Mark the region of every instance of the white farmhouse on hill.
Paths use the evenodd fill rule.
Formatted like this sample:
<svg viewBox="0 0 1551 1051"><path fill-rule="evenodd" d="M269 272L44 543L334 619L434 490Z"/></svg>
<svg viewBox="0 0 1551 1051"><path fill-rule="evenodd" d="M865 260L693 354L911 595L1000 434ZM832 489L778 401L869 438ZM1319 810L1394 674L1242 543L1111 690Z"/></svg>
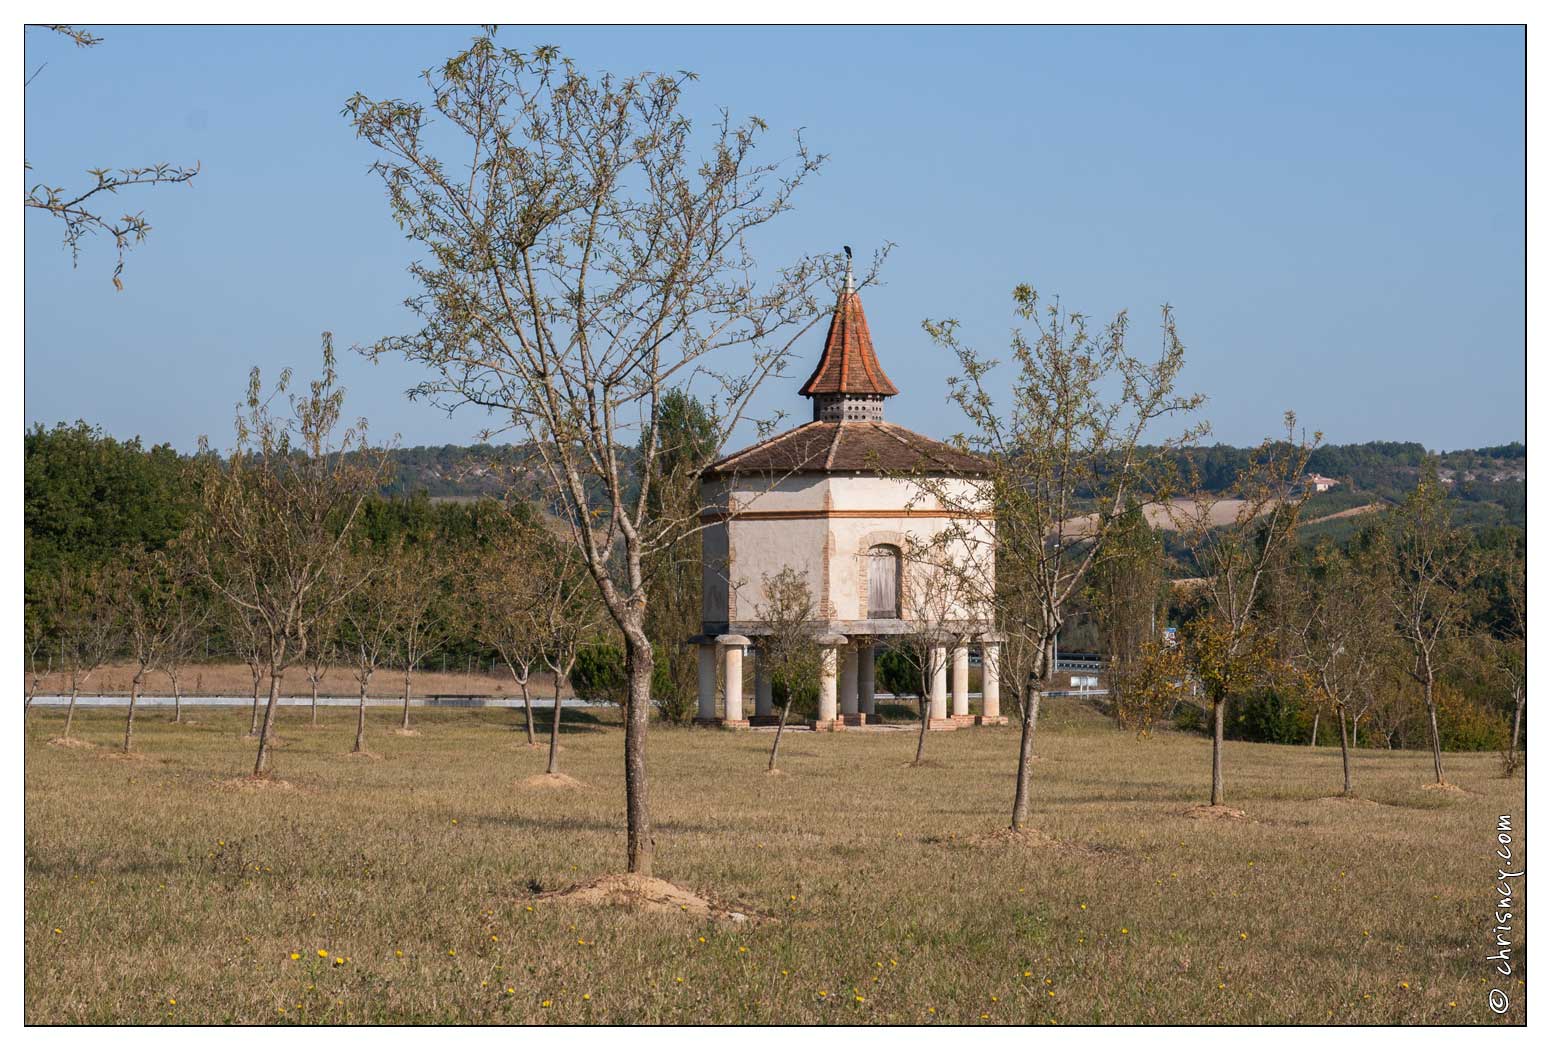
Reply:
<svg viewBox="0 0 1551 1051"><path fill-rule="evenodd" d="M929 476L942 485L982 474L982 463L974 457L884 420L884 401L898 392L879 364L852 276L848 271L817 367L799 392L813 401L812 421L724 457L701 473L703 517L703 634L690 641L699 645L699 722L738 727L776 720L769 681L759 660L764 579L789 566L804 574L814 599L823 658L816 729L837 729L874 720L874 665L878 642L918 631L924 592L913 592L928 576L908 555L958 521L970 518L980 559L990 557L995 526L991 512L965 500L949 510L911 479ZM986 614L959 607L935 613L947 636L934 653L930 702L933 727L946 729L976 722L1005 722L999 711L998 651L1001 638ZM982 650L982 705L978 717L969 712L969 645ZM753 712L747 713L743 697L743 656L747 649L755 662ZM941 556L951 559L973 557L962 541ZM717 710L717 659L723 664L722 711Z"/></svg>

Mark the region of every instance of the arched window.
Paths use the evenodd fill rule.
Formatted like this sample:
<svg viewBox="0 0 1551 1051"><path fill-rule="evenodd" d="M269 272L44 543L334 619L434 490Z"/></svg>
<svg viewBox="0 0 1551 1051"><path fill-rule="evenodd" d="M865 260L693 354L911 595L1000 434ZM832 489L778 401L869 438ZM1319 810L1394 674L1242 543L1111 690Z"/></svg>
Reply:
<svg viewBox="0 0 1551 1051"><path fill-rule="evenodd" d="M875 545L868 551L868 619L896 619L900 617L900 590L899 586L901 558L899 548L889 545Z"/></svg>

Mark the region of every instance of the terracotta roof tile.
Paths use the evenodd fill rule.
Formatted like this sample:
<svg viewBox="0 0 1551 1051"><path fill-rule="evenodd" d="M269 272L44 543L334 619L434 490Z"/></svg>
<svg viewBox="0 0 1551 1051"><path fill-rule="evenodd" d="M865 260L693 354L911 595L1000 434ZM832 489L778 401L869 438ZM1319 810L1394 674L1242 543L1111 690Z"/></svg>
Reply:
<svg viewBox="0 0 1551 1051"><path fill-rule="evenodd" d="M859 296L855 291L843 291L838 299L821 357L815 370L799 391L804 397L821 394L896 395L898 390L884 373L875 353Z"/></svg>
<svg viewBox="0 0 1551 1051"><path fill-rule="evenodd" d="M707 476L761 473L811 473L911 471L976 475L984 473L984 463L977 457L890 423L873 421L813 422L800 426L732 454L709 466L703 473Z"/></svg>

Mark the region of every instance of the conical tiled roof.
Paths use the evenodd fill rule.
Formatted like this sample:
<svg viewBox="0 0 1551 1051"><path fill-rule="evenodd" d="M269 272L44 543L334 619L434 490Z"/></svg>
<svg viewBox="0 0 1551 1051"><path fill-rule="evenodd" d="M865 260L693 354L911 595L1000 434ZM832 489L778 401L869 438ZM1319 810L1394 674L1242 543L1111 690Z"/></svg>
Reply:
<svg viewBox="0 0 1551 1051"><path fill-rule="evenodd" d="M893 396L899 392L884 373L875 354L862 305L848 274L847 287L839 296L819 364L799 392L805 396L830 394Z"/></svg>

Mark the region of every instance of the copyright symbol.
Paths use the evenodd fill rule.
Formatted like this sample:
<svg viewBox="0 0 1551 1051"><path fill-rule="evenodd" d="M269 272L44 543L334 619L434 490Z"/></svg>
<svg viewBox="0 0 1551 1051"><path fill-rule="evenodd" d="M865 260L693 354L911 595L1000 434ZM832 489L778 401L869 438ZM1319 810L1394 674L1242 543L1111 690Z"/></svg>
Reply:
<svg viewBox="0 0 1551 1051"><path fill-rule="evenodd" d="M1488 1001L1490 1009L1495 1013L1500 1015L1506 1013L1509 1005L1508 995L1501 990L1495 988L1489 991Z"/></svg>

